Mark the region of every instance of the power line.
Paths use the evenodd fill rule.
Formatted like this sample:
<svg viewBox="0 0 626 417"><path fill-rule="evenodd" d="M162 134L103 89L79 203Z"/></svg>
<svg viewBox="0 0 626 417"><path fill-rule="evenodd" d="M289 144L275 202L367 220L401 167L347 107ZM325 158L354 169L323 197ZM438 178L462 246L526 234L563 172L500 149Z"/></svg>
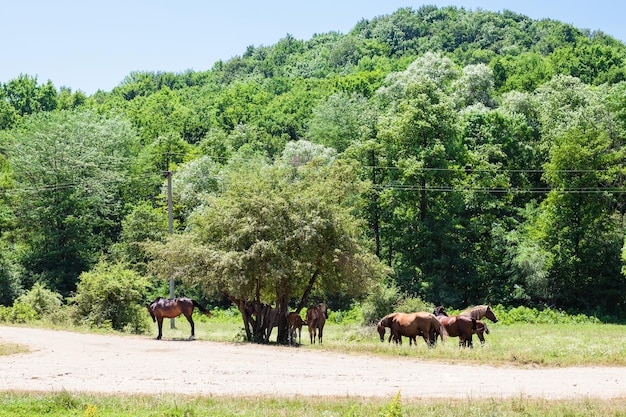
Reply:
<svg viewBox="0 0 626 417"><path fill-rule="evenodd" d="M436 186L431 187L427 186L409 185L395 184L383 185L379 184L374 186L375 189L384 190L413 191L411 192L438 192L442 193L446 192L455 193L471 192L501 194L546 193L554 191L569 194L607 193L616 194L626 193L626 188L620 187L594 188L595 187L581 188L569 188L537 187L533 188L503 187L488 188L482 187L458 187Z"/></svg>

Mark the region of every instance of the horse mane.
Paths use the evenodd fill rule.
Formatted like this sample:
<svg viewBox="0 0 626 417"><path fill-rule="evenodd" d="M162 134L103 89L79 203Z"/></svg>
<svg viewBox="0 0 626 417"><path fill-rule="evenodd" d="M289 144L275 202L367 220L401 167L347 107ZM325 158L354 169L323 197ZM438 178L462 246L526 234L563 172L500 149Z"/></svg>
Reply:
<svg viewBox="0 0 626 417"><path fill-rule="evenodd" d="M486 311L489 306L487 305L480 305L472 307L471 307L467 309L463 312L460 314L471 316L469 317L476 318L480 318Z"/></svg>

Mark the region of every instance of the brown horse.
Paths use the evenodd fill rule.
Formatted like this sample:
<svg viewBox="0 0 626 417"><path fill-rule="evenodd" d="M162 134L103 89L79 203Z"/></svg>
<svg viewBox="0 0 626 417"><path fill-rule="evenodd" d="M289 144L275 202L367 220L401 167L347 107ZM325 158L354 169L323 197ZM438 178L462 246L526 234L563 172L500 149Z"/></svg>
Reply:
<svg viewBox="0 0 626 417"><path fill-rule="evenodd" d="M315 344L316 339L316 335L320 344L322 344L323 332L324 325L327 318L327 305L324 303L320 303L313 307L308 308L306 312L306 322L309 331L311 344Z"/></svg>
<svg viewBox="0 0 626 417"><path fill-rule="evenodd" d="M386 326L391 329L390 342L392 338L398 344L402 343L401 336L409 337L410 345L418 336L422 336L427 346L434 347L438 335L440 335L443 341L447 334L445 329L433 314L425 312L417 312L415 313L393 313L384 317L378 322L377 327L381 342L384 340Z"/></svg>
<svg viewBox="0 0 626 417"><path fill-rule="evenodd" d="M448 316L443 306L437 306L433 313L442 324L450 337L459 337L459 347L473 347L472 335L476 333L483 347L485 342L484 333L490 333L487 327L482 321L469 317L460 315L454 316Z"/></svg>
<svg viewBox="0 0 626 417"><path fill-rule="evenodd" d="M158 323L158 333L157 340L162 339L162 324L164 318L175 318L182 314L186 317L191 326L191 334L188 340L193 340L195 337L195 328L192 316L194 308L195 306L204 314L211 317L211 312L207 310L194 300L184 297L172 299L168 299L157 297L147 308L153 320Z"/></svg>
<svg viewBox="0 0 626 417"><path fill-rule="evenodd" d="M301 332L302 326L307 323L302 319L298 313L294 312L287 313L288 330L289 329L288 337L288 341L290 345L295 345L296 329L298 332L298 343L296 344L301 344Z"/></svg>
<svg viewBox="0 0 626 417"><path fill-rule="evenodd" d="M460 313L460 315L469 317L473 318L477 320L481 320L486 317L494 323L499 322L490 304L486 305L481 305L470 308Z"/></svg>

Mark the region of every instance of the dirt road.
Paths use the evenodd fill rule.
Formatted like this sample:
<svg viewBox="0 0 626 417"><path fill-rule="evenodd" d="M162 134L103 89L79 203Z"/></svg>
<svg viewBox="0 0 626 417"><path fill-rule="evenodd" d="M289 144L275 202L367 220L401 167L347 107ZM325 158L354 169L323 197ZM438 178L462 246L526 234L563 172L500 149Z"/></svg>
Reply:
<svg viewBox="0 0 626 417"><path fill-rule="evenodd" d="M500 398L513 396L540 397L551 399L585 396L593 398L626 398L626 368L586 367L551 369L526 369L507 367L468 366L419 361L411 358L380 358L298 348L198 341L155 340L150 337L135 337L85 334L57 331L0 326L0 342L29 346L31 352L0 357L0 390L57 391L63 390L84 392L161 394L172 393L218 395L325 396L391 397L400 392L403 398L429 397Z"/></svg>

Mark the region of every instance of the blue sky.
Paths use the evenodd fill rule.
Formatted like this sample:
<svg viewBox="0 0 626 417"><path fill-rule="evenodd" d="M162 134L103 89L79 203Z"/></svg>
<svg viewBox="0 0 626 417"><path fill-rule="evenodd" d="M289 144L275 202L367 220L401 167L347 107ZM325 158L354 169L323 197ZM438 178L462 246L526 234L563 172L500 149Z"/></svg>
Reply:
<svg viewBox="0 0 626 417"><path fill-rule="evenodd" d="M51 80L57 88L64 86L90 94L99 90L110 91L133 71L163 71L182 72L188 69L202 71L210 69L217 60L227 60L244 52L247 46L272 45L289 33L299 39L310 39L314 34L335 31L346 33L361 20L392 13L402 7L418 8L426 4L442 7L451 5L472 10L479 9L497 11L507 9L537 19L548 18L572 24L583 29L600 30L626 43L626 26L623 22L626 11L626 2L611 0L580 1L542 0L425 1L393 0L280 0L276 1L210 0L109 0L105 1L73 0L19 0L2 4L2 22L0 26L0 82L4 83L23 74L37 77L39 84Z"/></svg>

